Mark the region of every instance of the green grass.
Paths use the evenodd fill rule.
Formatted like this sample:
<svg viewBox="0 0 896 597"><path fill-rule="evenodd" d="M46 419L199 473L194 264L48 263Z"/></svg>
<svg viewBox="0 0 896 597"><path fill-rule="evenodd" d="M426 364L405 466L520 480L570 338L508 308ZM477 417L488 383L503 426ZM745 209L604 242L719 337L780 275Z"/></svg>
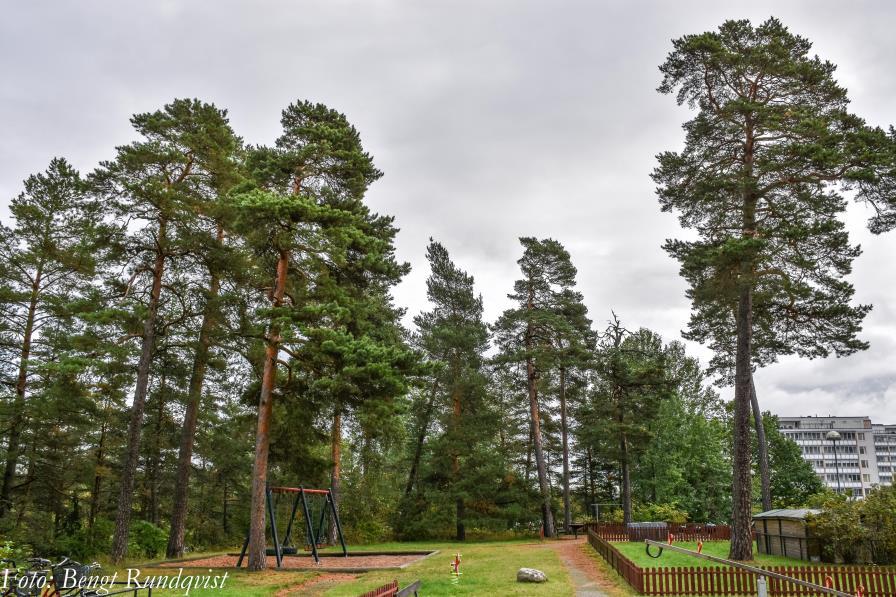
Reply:
<svg viewBox="0 0 896 597"><path fill-rule="evenodd" d="M483 595L544 596L573 597L574 590L566 570L556 553L543 542L529 539L506 541L454 543L434 542L393 542L349 547L350 554L371 551L427 551L440 550L438 554L413 564L402 570L387 570L357 574L355 580L330 584L324 595L352 597L397 579L402 587L418 579L422 581L422 593L428 596L451 595ZM268 570L261 572L251 573L245 570L227 569L228 576L223 589L193 589L188 592L190 597L241 597L270 596L282 589L294 587L317 576L317 572ZM543 584L516 583L516 571L523 566L537 568L545 572L549 580ZM137 563L130 566L141 570L143 576L176 575L178 568L143 568ZM455 582L450 572L450 563L457 551L462 555L461 575ZM153 589L153 595L164 597L184 596L185 590ZM209 574L206 569L188 569L183 574ZM127 571L123 568L119 570L119 580L127 579ZM628 597L629 593L622 590L615 597ZM211 574L223 574L224 569L217 569ZM190 554L194 558L204 554ZM340 550L332 547L325 551ZM606 564L596 560L598 566ZM112 572L111 566L104 573Z"/></svg>
<svg viewBox="0 0 896 597"><path fill-rule="evenodd" d="M439 553L399 571L370 572L353 581L332 587L324 594L336 597L352 597L396 579L402 587L418 579L422 581L422 593L428 596L451 595L508 595L523 596L546 595L561 597L575 595L567 572L554 551L538 542L520 540L518 541L470 543L391 543L365 546L352 549L352 551L438 549ZM549 582L542 584L516 583L516 572L521 567L534 567L546 573ZM450 564L456 552L461 554L461 575L455 582L450 571Z"/></svg>
<svg viewBox="0 0 896 597"><path fill-rule="evenodd" d="M644 542L618 542L613 544L620 552L639 566L643 568L662 567L724 567L722 564L665 549L659 558L652 558L646 554ZM810 566L822 564L780 556L759 554L754 543L754 560L748 564L758 566ZM703 544L702 553L721 558L728 558L729 550L729 541L708 541ZM675 546L696 551L697 546L696 542L675 542ZM657 547L651 547L651 553L656 554Z"/></svg>
<svg viewBox="0 0 896 597"><path fill-rule="evenodd" d="M188 595L192 597L258 597L274 595L278 590L297 585L317 575L317 573L300 571L276 571L270 570L254 573L250 573L244 570L228 569L217 569L212 572L206 570L186 569L183 575L218 574L228 573L223 587L215 589L190 589ZM138 566L133 567L139 569L143 580L149 576L177 576L178 568L142 568ZM167 597L182 596L188 593L183 589L158 589L154 588L151 594ZM119 572L119 580L127 580L127 570L122 568Z"/></svg>

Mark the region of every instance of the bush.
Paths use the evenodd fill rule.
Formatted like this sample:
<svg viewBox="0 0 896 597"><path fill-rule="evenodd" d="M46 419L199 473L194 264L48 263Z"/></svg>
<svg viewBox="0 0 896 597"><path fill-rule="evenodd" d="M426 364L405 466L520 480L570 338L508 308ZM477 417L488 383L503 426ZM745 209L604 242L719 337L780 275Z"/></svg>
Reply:
<svg viewBox="0 0 896 597"><path fill-rule="evenodd" d="M851 500L844 496L836 495L830 496L822 505L822 512L809 518L810 531L821 540L823 555L827 561L853 563L870 561L876 564L896 564L896 486L875 488L861 501Z"/></svg>
<svg viewBox="0 0 896 597"><path fill-rule="evenodd" d="M860 507L863 524L868 531L868 545L872 561L877 564L889 564L896 563L896 486L877 488L868 494Z"/></svg>
<svg viewBox="0 0 896 597"><path fill-rule="evenodd" d="M79 561L89 560L101 554L107 554L111 549L111 540L114 529L114 523L110 520L103 518L97 518L92 529L82 528L57 539L56 548L60 555L65 555Z"/></svg>
<svg viewBox="0 0 896 597"><path fill-rule="evenodd" d="M822 553L825 560L834 562L855 563L862 558L862 548L868 536L868 532L861 519L859 503L852 501L841 495L835 495L827 500L823 505L821 513L808 517L809 529L813 536L821 540Z"/></svg>
<svg viewBox="0 0 896 597"><path fill-rule="evenodd" d="M151 522L141 520L132 524L130 534L129 549L130 553L143 556L149 558L155 558L161 555L167 544L167 531L150 523Z"/></svg>
<svg viewBox="0 0 896 597"><path fill-rule="evenodd" d="M632 510L632 520L638 522L652 522L685 523L688 521L688 513L680 508L675 503L657 504L648 503L646 504L634 503ZM623 511L619 508L605 518L610 522L623 523Z"/></svg>
<svg viewBox="0 0 896 597"><path fill-rule="evenodd" d="M13 541L7 540L0 542L0 559L14 560L18 566L21 567L24 560L30 556L29 550L22 545L14 543Z"/></svg>

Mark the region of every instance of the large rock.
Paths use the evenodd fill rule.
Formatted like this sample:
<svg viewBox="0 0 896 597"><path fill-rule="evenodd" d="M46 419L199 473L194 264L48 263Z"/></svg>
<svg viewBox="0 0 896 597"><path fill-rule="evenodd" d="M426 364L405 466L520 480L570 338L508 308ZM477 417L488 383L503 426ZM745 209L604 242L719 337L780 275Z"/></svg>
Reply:
<svg viewBox="0 0 896 597"><path fill-rule="evenodd" d="M539 570L530 568L520 568L517 573L517 582L525 582L542 583L547 581L546 574Z"/></svg>

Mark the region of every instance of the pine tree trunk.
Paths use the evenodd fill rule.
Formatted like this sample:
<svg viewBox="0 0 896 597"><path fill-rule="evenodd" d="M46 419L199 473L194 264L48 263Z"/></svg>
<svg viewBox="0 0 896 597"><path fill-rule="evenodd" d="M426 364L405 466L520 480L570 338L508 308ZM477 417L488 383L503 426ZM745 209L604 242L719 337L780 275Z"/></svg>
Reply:
<svg viewBox="0 0 896 597"><path fill-rule="evenodd" d="M566 380L566 371L564 367L560 367L560 388L561 426L563 466L563 490L564 512L564 527L568 533L571 522L570 497L569 449L568 446L568 433L567 412L565 382Z"/></svg>
<svg viewBox="0 0 896 597"><path fill-rule="evenodd" d="M621 494L623 509L623 522L626 524L633 522L632 509L632 498L630 472L629 455L628 445L626 436L623 434L620 441L620 449L621 457L620 461L621 467Z"/></svg>
<svg viewBox="0 0 896 597"><path fill-rule="evenodd" d="M532 460L533 437L531 415L529 419L527 441L526 461L525 468L525 474L524 476L527 486L530 479Z"/></svg>
<svg viewBox="0 0 896 597"><path fill-rule="evenodd" d="M750 386L750 394L752 410L757 439L759 468L760 472L762 506L764 512L772 509L771 487L768 445L753 378L751 373Z"/></svg>
<svg viewBox="0 0 896 597"><path fill-rule="evenodd" d="M189 487L192 465L192 457L205 374L209 359L212 333L216 324L214 302L217 298L220 290L220 279L216 274L211 273L208 296L198 337L197 346L194 358L188 392L187 405L182 429L178 460L178 469L175 484L169 536L166 552L167 558L179 558L183 557L186 519L188 507ZM219 243L223 238L223 228L219 226L217 236Z"/></svg>
<svg viewBox="0 0 896 597"><path fill-rule="evenodd" d="M12 486L18 461L22 430L25 418L26 394L29 361L42 273L42 265L37 269L33 284L20 354L19 366L15 390L15 397L7 447L7 454L2 483L0 487L0 517L4 516L11 507L11 496Z"/></svg>
<svg viewBox="0 0 896 597"><path fill-rule="evenodd" d="M225 536L228 535L230 530L229 525L228 498L228 492L226 478L222 482L222 497L223 495L222 504L222 528Z"/></svg>
<svg viewBox="0 0 896 597"><path fill-rule="evenodd" d="M126 554L127 550L133 498L134 480L139 457L140 439L155 341L157 319L165 264L166 220L160 219L157 234L157 246L153 269L153 280L147 314L144 324L141 352L137 370L136 386L131 412L127 444L120 480L121 487L118 502L111 556L112 563L120 563Z"/></svg>
<svg viewBox="0 0 896 597"><path fill-rule="evenodd" d="M752 504L751 457L749 425L751 406L751 384L752 378L751 355L752 327L752 284L753 268L752 259L745 255L741 259L739 274L739 293L737 317L737 339L735 361L735 386L733 442L732 533L729 558L736 560L752 560ZM743 195L742 234L743 238L753 238L756 234L755 209L756 200L749 185L745 185ZM754 145L752 124L748 120L744 150L745 180L751 183Z"/></svg>
<svg viewBox="0 0 896 597"><path fill-rule="evenodd" d="M269 448L269 433L272 410L273 393L276 383L276 370L281 338L279 328L273 324L269 328L266 344L264 367L259 402L259 408L252 482L252 490L250 510L250 526L248 552L248 569L252 571L263 570L266 566L266 535L265 512L268 456ZM288 272L289 252L281 249L277 265L277 275L272 299L273 307L281 307L284 297Z"/></svg>
<svg viewBox="0 0 896 597"><path fill-rule="evenodd" d="M88 521L88 528L92 530L94 526L99 506L99 498L101 489L102 477L99 473L101 467L104 466L105 444L107 429L105 419L101 425L100 436L96 452L94 480L90 499Z"/></svg>
<svg viewBox="0 0 896 597"><path fill-rule="evenodd" d="M751 290L747 288L741 291L738 314L738 334L737 345L733 447L733 481L732 532L730 558L736 560L752 560L751 505L751 470L749 422L750 418L750 356Z"/></svg>
<svg viewBox="0 0 896 597"><path fill-rule="evenodd" d="M532 425L532 433L538 479L542 504L542 512L544 537L554 537L554 528L553 515L551 509L551 497L548 483L547 474L540 423L540 415L537 394L537 377L531 357L527 359L528 390L530 403L530 413Z"/></svg>
<svg viewBox="0 0 896 597"><path fill-rule="evenodd" d="M460 479L460 472L458 448L457 444L460 430L461 410L461 397L459 389L457 387L457 374L455 377L455 387L452 393L452 425L454 437L454 445L452 457L452 472L453 478L452 483L454 491L457 492L456 486ZM456 540L461 541L465 541L464 512L465 514L464 500L459 495L456 499Z"/></svg>
<svg viewBox="0 0 896 597"><path fill-rule="evenodd" d="M587 469L588 481L589 503L589 509L592 504L597 504L596 491L596 486L594 466L591 448L590 445L587 449Z"/></svg>
<svg viewBox="0 0 896 597"><path fill-rule="evenodd" d="M341 494L341 471L342 414L341 405L337 405L333 418L331 434L331 454L332 464L330 490L332 502L338 506ZM330 544L335 544L338 540L338 530L336 526L335 521L332 516L329 519L328 535Z"/></svg>
<svg viewBox="0 0 896 597"><path fill-rule="evenodd" d="M433 384L433 388L426 406L420 420L418 434L416 440L414 453L404 494L406 496L410 495L416 482L420 463L422 456L423 445L425 441L426 435L433 413L438 386L437 379Z"/></svg>
<svg viewBox="0 0 896 597"><path fill-rule="evenodd" d="M152 456L152 460L149 469L151 473L149 476L149 484L150 486L149 497L148 519L155 525L159 525L159 494L161 471L161 438L162 424L165 402L164 398L166 391L166 378L163 372L161 379L158 395L154 438Z"/></svg>

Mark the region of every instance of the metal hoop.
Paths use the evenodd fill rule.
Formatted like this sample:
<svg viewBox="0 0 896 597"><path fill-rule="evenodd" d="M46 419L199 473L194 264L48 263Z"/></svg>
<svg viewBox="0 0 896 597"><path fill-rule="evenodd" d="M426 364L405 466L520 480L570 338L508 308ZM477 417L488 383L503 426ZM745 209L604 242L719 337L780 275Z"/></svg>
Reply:
<svg viewBox="0 0 896 597"><path fill-rule="evenodd" d="M646 554L650 557L655 559L660 557L661 556L663 551L663 547L659 547L659 552L655 555L651 553L650 549L651 545L649 543L645 545L645 548Z"/></svg>

